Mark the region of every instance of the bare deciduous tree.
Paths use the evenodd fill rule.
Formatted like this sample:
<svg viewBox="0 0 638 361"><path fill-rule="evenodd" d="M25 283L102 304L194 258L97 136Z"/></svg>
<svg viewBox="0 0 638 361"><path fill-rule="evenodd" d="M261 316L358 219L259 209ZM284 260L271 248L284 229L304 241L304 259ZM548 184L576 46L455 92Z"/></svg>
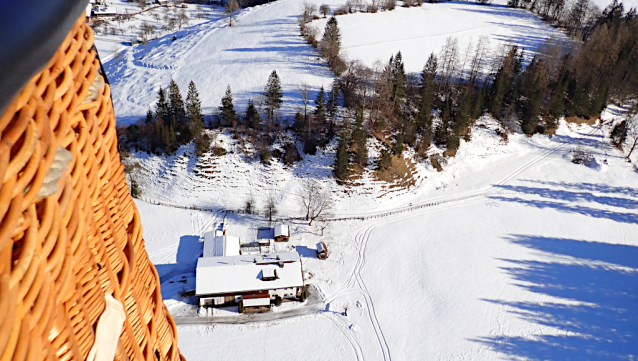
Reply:
<svg viewBox="0 0 638 361"><path fill-rule="evenodd" d="M324 18L326 18L327 14L330 13L330 6L326 4L322 4L319 8L319 12L323 15Z"/></svg>
<svg viewBox="0 0 638 361"><path fill-rule="evenodd" d="M638 143L638 106L634 106L632 112L631 110L626 118L627 130L627 138L631 145L628 153L626 157L629 160L632 153L636 147Z"/></svg>
<svg viewBox="0 0 638 361"><path fill-rule="evenodd" d="M316 4L305 1L302 5L302 8L303 12L301 21L305 24L313 20L316 15L318 9Z"/></svg>
<svg viewBox="0 0 638 361"><path fill-rule="evenodd" d="M140 26L139 35L144 46L145 51L145 55L146 57L147 47L147 43L149 39L155 32L155 27L144 20Z"/></svg>
<svg viewBox="0 0 638 361"><path fill-rule="evenodd" d="M270 190L267 194L265 204L265 215L271 223L272 221L273 216L277 214L276 202L276 198L274 192Z"/></svg>
<svg viewBox="0 0 638 361"><path fill-rule="evenodd" d="M296 194L299 206L305 214L305 219L309 222L309 226L311 226L313 221L319 219L324 218L329 215L332 211L334 204L330 190L322 188L321 184L317 181L313 179L304 179L301 190Z"/></svg>
<svg viewBox="0 0 638 361"><path fill-rule="evenodd" d="M183 25L187 25L189 21L188 15L187 15L185 10L182 8L177 12L176 21L178 27L180 30Z"/></svg>
<svg viewBox="0 0 638 361"><path fill-rule="evenodd" d="M227 14L229 25L229 26L233 27L233 21L235 21L236 23L235 16L235 12L239 11L241 9L237 1L238 0L230 0L226 3L224 13Z"/></svg>
<svg viewBox="0 0 638 361"><path fill-rule="evenodd" d="M256 206L255 200L253 195L252 192L248 195L248 196L245 202L244 209L245 212L249 214L251 214L253 213Z"/></svg>
<svg viewBox="0 0 638 361"><path fill-rule="evenodd" d="M307 109L309 98L310 90L308 84L304 82L297 88L300 95L302 99L302 101L304 105L304 120L306 127L306 131L308 131L309 133L310 126L308 117L307 113Z"/></svg>

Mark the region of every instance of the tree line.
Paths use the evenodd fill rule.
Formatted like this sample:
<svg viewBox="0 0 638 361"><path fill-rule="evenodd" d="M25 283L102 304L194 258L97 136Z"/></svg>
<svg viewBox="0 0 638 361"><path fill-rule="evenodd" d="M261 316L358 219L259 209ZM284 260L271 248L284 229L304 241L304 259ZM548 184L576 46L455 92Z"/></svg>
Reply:
<svg viewBox="0 0 638 361"><path fill-rule="evenodd" d="M482 37L463 52L459 47L456 39L448 38L445 45L438 54L433 53L428 56L421 74L416 78L405 73L401 51L391 57L387 63L376 63L371 69L359 61L334 60L339 57L340 39L337 21L333 15L327 23L323 38L315 44L338 76L338 86L345 106L350 114L337 131L340 139L334 166L334 174L338 179L346 180L353 165L366 166L367 160L366 140L373 136L386 146L377 163L378 168L389 167L393 156L400 155L407 146L414 149L418 157L425 159L432 143L445 150L445 155L454 156L462 138L469 139L471 124L484 114L489 114L501 123L501 135L506 138L508 133L520 128L527 135L554 132L561 117L595 118L611 101L623 102L636 97L638 89L638 22L633 9L626 12L616 0L594 19L583 41L562 42L550 40L543 44L531 58L525 56L525 50L515 46L502 46L491 53L487 37Z"/></svg>

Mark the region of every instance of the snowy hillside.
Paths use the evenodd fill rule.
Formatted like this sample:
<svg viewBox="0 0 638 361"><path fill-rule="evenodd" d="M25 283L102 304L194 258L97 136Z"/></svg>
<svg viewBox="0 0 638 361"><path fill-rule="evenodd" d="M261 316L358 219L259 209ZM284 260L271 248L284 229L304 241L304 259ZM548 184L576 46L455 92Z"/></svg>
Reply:
<svg viewBox="0 0 638 361"><path fill-rule="evenodd" d="M638 275L638 173L608 142L609 122L601 128L562 123L554 137L511 135L508 143L501 143L487 120L474 128L472 142L464 144L443 173L421 169L428 180L408 195L378 198L350 194L338 201L339 212L362 216L384 209L410 209L391 216L362 221L331 222L323 238L317 228L309 228L302 222L292 222L292 241L301 255L307 282L317 286L326 311L295 318L239 325L221 324L188 325L180 321L181 289L167 283L168 278L194 272L195 261L202 248L197 239L225 217L222 213L185 210L139 202L147 248L162 277L164 298L177 319L181 350L189 360L208 360L212 348L220 359L298 360L301 353L308 360L521 359L630 359L638 354L636 343ZM227 160L216 159L215 170L223 181L205 190L190 190L193 180L184 178L185 168L196 166L188 161L175 168L170 188L154 184L154 195L178 204L223 207L242 200L251 189L259 194L265 187L281 188L279 208L284 215L297 214L293 193L299 182L293 171L235 162L231 153ZM260 216L226 215L229 231L247 241L255 237L256 228L267 224ZM588 166L571 163L571 152L577 148L593 153L595 160ZM324 262L314 256L315 242L327 241L332 255ZM142 159L143 167L157 163L155 158ZM421 209L408 208L421 202L432 204ZM615 113L609 110L604 117L610 121ZM338 193L342 188L326 181ZM179 156L166 162L180 163ZM310 175L322 178L320 171Z"/></svg>
<svg viewBox="0 0 638 361"><path fill-rule="evenodd" d="M109 60L105 65L113 87L113 98L118 124L129 124L139 120L155 102L159 86L166 88L173 78L184 92L188 83L192 79L199 89L204 112L208 114L217 110L227 85L231 86L235 99L235 106L243 112L248 99L256 99L263 90L269 74L274 70L278 72L284 91L284 102L281 112L281 117L292 117L302 102L297 90L300 84L307 83L312 91L310 98L314 99L321 85L328 89L334 76L316 50L306 43L300 35L297 18L302 12L302 0L282 0L242 10L237 17L239 23L229 28L226 19L217 18L176 32L177 40L173 41L170 34L148 43L145 58L142 44L123 50L124 61ZM414 8L397 8L393 11L373 14L355 14L338 17L345 55L361 60L370 65L377 59L386 62L392 54L402 50L407 72L421 71L429 52L439 52L447 37L457 38L462 52L472 40L475 45L480 35L487 35L491 40L491 47L495 50L500 43L516 44L532 52L547 38L562 39L562 34L544 23L535 15L520 9L511 9L499 4L484 6L462 2L446 2ZM343 3L337 0L324 1L311 0L318 5L326 3L335 8ZM311 23L322 30L325 19Z"/></svg>

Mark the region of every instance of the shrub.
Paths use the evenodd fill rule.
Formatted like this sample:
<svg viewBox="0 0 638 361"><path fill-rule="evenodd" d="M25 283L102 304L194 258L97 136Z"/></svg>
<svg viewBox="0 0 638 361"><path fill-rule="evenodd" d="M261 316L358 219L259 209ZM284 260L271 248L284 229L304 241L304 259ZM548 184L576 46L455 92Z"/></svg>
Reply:
<svg viewBox="0 0 638 361"><path fill-rule="evenodd" d="M379 169L384 170L389 168L392 164L392 156L390 152L384 149L381 153L381 155L379 161Z"/></svg>
<svg viewBox="0 0 638 361"><path fill-rule="evenodd" d="M278 295L276 295L274 299L274 305L277 306L281 306L282 302L282 298Z"/></svg>
<svg viewBox="0 0 638 361"><path fill-rule="evenodd" d="M345 6L341 6L334 11L333 15L335 16L348 14L349 13L348 9L349 8Z"/></svg>
<svg viewBox="0 0 638 361"><path fill-rule="evenodd" d="M389 11L394 10L396 6L396 0L385 0L383 4L383 9Z"/></svg>
<svg viewBox="0 0 638 361"><path fill-rule="evenodd" d="M292 165L297 162L301 160L301 157L297 148L293 143L289 143L284 146L283 163L287 165Z"/></svg>
<svg viewBox="0 0 638 361"><path fill-rule="evenodd" d="M267 164L271 161L272 157L272 156L269 150L267 149L266 149L259 153L259 155L260 161L265 164Z"/></svg>
<svg viewBox="0 0 638 361"><path fill-rule="evenodd" d="M212 148L212 151L215 156L222 156L226 154L227 152L225 148L217 146L216 146Z"/></svg>
<svg viewBox="0 0 638 361"><path fill-rule="evenodd" d="M304 153L312 155L315 155L317 150L317 140L313 138L310 138L304 142Z"/></svg>
<svg viewBox="0 0 638 361"><path fill-rule="evenodd" d="M444 158L439 154L432 154L430 157L430 162L435 169L439 172L443 171L443 166L446 162Z"/></svg>

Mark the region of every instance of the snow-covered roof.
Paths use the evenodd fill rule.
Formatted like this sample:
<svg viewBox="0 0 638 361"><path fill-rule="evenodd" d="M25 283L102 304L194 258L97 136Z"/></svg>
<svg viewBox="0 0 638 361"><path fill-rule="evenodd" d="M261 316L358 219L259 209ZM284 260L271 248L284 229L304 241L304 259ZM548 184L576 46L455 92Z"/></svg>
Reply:
<svg viewBox="0 0 638 361"><path fill-rule="evenodd" d="M240 254L240 238L226 235L214 237L215 231L205 233L204 240L203 257L212 257L235 256Z"/></svg>
<svg viewBox="0 0 638 361"><path fill-rule="evenodd" d="M262 228L258 228L257 237L257 239L274 239L274 232L273 228L265 227L260 227Z"/></svg>
<svg viewBox="0 0 638 361"><path fill-rule="evenodd" d="M303 287L303 276L300 258L298 252L280 252L263 255L244 255L228 257L203 257L198 259L196 274L196 294L200 295L234 293L263 290L297 287ZM274 275L275 270L277 278L269 281L261 281L262 275L269 274Z"/></svg>
<svg viewBox="0 0 638 361"><path fill-rule="evenodd" d="M284 224L276 224L274 230L274 237L283 236L289 237L290 235L289 230L289 226Z"/></svg>

